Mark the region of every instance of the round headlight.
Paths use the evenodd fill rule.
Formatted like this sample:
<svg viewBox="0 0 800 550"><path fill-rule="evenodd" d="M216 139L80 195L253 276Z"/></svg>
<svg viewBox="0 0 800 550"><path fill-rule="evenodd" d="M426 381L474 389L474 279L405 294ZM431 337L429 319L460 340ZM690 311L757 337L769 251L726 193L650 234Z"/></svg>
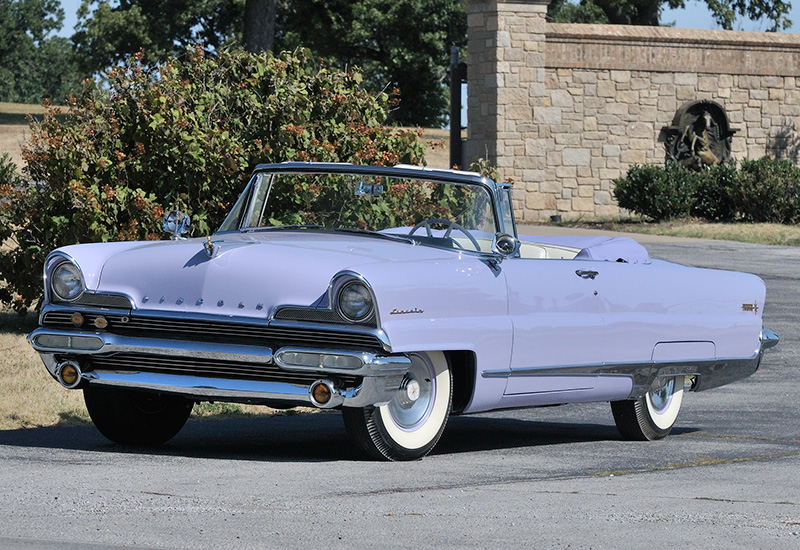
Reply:
<svg viewBox="0 0 800 550"><path fill-rule="evenodd" d="M79 268L70 262L61 263L54 271L52 278L52 289L56 297L62 301L73 301L79 298L83 293L84 288L82 276Z"/></svg>
<svg viewBox="0 0 800 550"><path fill-rule="evenodd" d="M365 320L372 314L374 306L372 296L368 288L362 283L358 281L354 281L346 284L339 293L338 305L340 313L348 320L356 322Z"/></svg>

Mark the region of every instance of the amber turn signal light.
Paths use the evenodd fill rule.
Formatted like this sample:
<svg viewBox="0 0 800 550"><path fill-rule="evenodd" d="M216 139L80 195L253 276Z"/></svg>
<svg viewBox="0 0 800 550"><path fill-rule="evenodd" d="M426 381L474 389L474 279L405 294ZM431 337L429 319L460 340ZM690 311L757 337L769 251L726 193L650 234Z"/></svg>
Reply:
<svg viewBox="0 0 800 550"><path fill-rule="evenodd" d="M76 365L71 362L66 362L61 367L58 374L58 377L61 383L66 387L73 387L80 381L80 372Z"/></svg>
<svg viewBox="0 0 800 550"><path fill-rule="evenodd" d="M312 387L311 392L312 397L315 402L320 405L323 405L330 401L332 394L331 390L327 384L319 382Z"/></svg>

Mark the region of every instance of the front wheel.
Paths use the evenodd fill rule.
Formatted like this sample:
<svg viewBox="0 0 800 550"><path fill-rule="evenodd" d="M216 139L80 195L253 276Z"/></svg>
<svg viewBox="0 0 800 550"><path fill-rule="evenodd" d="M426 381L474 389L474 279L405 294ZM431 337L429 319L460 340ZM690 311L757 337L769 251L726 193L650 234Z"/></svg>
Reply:
<svg viewBox="0 0 800 550"><path fill-rule="evenodd" d="M185 424L193 408L193 402L183 397L109 387L96 387L91 385L84 388L84 398L87 409L94 424L104 436L115 443L146 446L160 445L175 436Z"/></svg>
<svg viewBox="0 0 800 550"><path fill-rule="evenodd" d="M343 408L343 419L348 432L355 441L372 457L383 460L414 460L427 455L439 440L449 417L452 399L452 377L445 354L441 352L429 352L425 354L414 354L410 356L412 364L394 399L381 407Z"/></svg>
<svg viewBox="0 0 800 550"><path fill-rule="evenodd" d="M662 439L669 434L677 418L682 403L684 380L683 376L663 379L662 385L638 399L612 402L611 406L616 425L624 439L641 441Z"/></svg>

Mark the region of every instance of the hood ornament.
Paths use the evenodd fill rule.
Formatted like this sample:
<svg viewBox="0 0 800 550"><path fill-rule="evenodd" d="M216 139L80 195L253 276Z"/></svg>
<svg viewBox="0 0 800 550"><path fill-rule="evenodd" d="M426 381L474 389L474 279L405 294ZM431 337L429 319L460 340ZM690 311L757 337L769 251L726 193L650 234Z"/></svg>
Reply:
<svg viewBox="0 0 800 550"><path fill-rule="evenodd" d="M203 243L203 247L206 254L209 258L213 257L215 250L214 244L218 241L212 241L211 236L208 236L206 241Z"/></svg>
<svg viewBox="0 0 800 550"><path fill-rule="evenodd" d="M162 227L164 231L171 234L171 240L183 240L187 238L182 236L189 231L190 223L190 218L188 214L178 210L174 210L166 213L163 219Z"/></svg>

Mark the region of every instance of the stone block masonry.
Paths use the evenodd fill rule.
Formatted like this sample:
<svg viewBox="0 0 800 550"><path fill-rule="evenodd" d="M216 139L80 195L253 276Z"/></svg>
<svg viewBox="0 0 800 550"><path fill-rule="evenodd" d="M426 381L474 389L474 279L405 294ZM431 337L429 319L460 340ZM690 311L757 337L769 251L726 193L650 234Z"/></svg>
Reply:
<svg viewBox="0 0 800 550"><path fill-rule="evenodd" d="M514 200L517 219L523 222L546 220L557 213L566 218L601 218L624 214L613 200L613 181L634 164L664 164L665 150L659 140L662 128L671 124L675 111L688 101L710 98L727 111L732 128L737 130L732 143L733 158L759 158L765 155L800 162L800 35L601 25L548 24L545 19L548 0L466 0L469 29L468 141L466 147L466 158L485 157L498 166L503 177L515 181Z"/></svg>

